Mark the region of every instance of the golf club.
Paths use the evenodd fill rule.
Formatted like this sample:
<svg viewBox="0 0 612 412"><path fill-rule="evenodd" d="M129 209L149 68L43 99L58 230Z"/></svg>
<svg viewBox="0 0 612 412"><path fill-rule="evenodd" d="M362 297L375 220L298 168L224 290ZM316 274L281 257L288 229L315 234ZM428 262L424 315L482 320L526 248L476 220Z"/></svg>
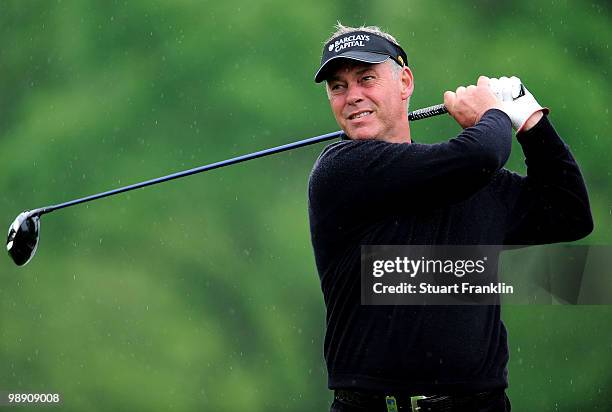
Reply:
<svg viewBox="0 0 612 412"><path fill-rule="evenodd" d="M123 187L59 204L39 208L23 212L19 214L9 228L6 247L9 254L17 266L23 266L31 260L37 249L40 232L40 216L64 208L110 196L148 186L187 176L230 165L265 156L338 138L342 136L342 130L318 136L240 156L198 167ZM419 120L449 112L443 104L439 104L410 112L408 116L409 121Z"/></svg>

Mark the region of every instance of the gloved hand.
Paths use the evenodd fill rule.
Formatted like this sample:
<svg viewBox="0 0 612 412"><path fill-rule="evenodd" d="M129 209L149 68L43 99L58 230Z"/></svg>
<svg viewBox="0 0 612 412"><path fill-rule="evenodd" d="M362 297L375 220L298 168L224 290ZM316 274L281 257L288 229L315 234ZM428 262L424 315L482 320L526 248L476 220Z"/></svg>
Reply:
<svg viewBox="0 0 612 412"><path fill-rule="evenodd" d="M530 92L523 86L524 95L519 97L521 90L521 80L513 75L511 78L504 77L498 78L490 78L489 85L492 91L502 103L502 109L509 117L512 123L513 128L518 132L520 132L529 118L536 112L541 111L548 115L549 109L543 107L538 103Z"/></svg>

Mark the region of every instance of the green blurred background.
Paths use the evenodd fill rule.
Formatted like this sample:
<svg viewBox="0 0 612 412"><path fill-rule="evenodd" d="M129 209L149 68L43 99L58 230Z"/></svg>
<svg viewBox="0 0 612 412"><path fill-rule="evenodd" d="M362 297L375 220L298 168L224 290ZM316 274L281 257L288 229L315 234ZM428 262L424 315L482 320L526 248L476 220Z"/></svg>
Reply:
<svg viewBox="0 0 612 412"><path fill-rule="evenodd" d="M603 1L343 1L329 2L233 1L5 1L0 1L0 152L2 156L0 220L6 229L20 211L60 202L337 129L322 87L312 83L323 43L337 19L348 25L377 24L395 35L407 51L417 86L410 105L413 109L441 102L443 91L476 82L477 75L518 75L541 103L553 109L550 117L578 160L588 183L596 230L580 244L610 244L612 216L610 148L610 3ZM64 395L63 411L147 410L152 411L325 411L330 402L322 353L325 312L309 240L306 195L308 174L323 144L262 159L64 210L44 217L39 252L29 265L17 269L6 255L0 262L0 390L58 392ZM516 306L503 308L511 349L509 393L516 411L605 411L612 405L612 308L604 306ZM436 142L453 137L460 128L445 116L413 124L413 135L419 142ZM508 168L524 172L521 148L516 144Z"/></svg>

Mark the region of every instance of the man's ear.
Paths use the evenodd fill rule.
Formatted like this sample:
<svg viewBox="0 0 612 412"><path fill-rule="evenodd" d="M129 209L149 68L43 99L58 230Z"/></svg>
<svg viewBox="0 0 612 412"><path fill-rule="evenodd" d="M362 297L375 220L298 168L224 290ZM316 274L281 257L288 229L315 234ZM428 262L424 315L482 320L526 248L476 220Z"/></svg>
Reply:
<svg viewBox="0 0 612 412"><path fill-rule="evenodd" d="M404 66L401 73L400 78L402 85L401 92L401 96L403 100L407 100L412 94L414 89L413 79L413 75L410 69L406 66Z"/></svg>

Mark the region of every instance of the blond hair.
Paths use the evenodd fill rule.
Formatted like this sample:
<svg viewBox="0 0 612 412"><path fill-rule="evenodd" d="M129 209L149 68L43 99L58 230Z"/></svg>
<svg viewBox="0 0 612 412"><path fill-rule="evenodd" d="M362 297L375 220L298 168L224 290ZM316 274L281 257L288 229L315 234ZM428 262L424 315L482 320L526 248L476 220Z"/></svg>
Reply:
<svg viewBox="0 0 612 412"><path fill-rule="evenodd" d="M364 26L356 27L345 26L338 20L334 27L336 31L323 43L325 44L331 40L337 37L355 32L360 31L371 33L377 35L386 39L398 46L400 46L398 41L391 35L387 33L382 30L377 26Z"/></svg>

